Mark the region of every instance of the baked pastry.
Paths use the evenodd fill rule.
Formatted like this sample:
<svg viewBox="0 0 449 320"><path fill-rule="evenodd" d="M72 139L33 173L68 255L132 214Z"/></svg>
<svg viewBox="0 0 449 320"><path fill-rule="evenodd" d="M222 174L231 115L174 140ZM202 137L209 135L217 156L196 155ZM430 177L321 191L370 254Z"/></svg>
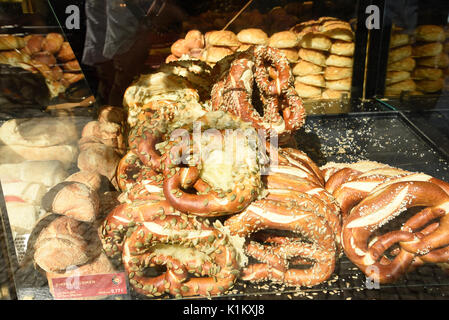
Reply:
<svg viewBox="0 0 449 320"><path fill-rule="evenodd" d="M61 48L64 41L64 39L62 35L58 33L48 33L42 43L42 50L47 51L53 54L54 54L58 53Z"/></svg>
<svg viewBox="0 0 449 320"><path fill-rule="evenodd" d="M328 56L325 62L326 65L329 66L341 67L352 68L353 64L353 58L351 57L335 55L332 54Z"/></svg>
<svg viewBox="0 0 449 320"><path fill-rule="evenodd" d="M61 82L67 87L72 84L82 80L84 77L83 73L65 72L64 72L62 76Z"/></svg>
<svg viewBox="0 0 449 320"><path fill-rule="evenodd" d="M336 80L326 81L326 88L328 89L342 91L349 91L351 90L352 78L346 78L344 79Z"/></svg>
<svg viewBox="0 0 449 320"><path fill-rule="evenodd" d="M76 59L75 55L69 43L66 41L65 43L64 41L57 55L58 60L64 62Z"/></svg>
<svg viewBox="0 0 449 320"><path fill-rule="evenodd" d="M412 79L408 79L403 81L395 83L391 85L386 86L385 91L385 95L388 96L400 95L402 91L407 91L411 92L416 90L416 83Z"/></svg>
<svg viewBox="0 0 449 320"><path fill-rule="evenodd" d="M351 93L347 91L335 90L327 89L322 92L322 98L325 99L329 99L333 100L334 99L339 100L345 95L349 96L350 94Z"/></svg>
<svg viewBox="0 0 449 320"><path fill-rule="evenodd" d="M413 48L413 56L416 57L425 57L436 56L442 53L443 51L443 46L441 43L437 42L433 42L431 43L416 45Z"/></svg>
<svg viewBox="0 0 449 320"><path fill-rule="evenodd" d="M416 80L416 89L423 92L428 93L432 93L437 92L443 89L444 87L444 80L445 79L442 78L435 80Z"/></svg>
<svg viewBox="0 0 449 320"><path fill-rule="evenodd" d="M192 30L188 31L184 39L185 39L185 44L188 49L199 48L204 48L205 46L205 39L203 34L198 30Z"/></svg>
<svg viewBox="0 0 449 320"><path fill-rule="evenodd" d="M441 54L431 57L429 57L417 59L417 65L420 66L426 67L441 68L445 68L449 66L449 55L445 53L441 53Z"/></svg>
<svg viewBox="0 0 449 320"><path fill-rule="evenodd" d="M408 45L396 48L390 50L388 58L389 62L390 63L398 61L406 58L411 56L412 54L412 46Z"/></svg>
<svg viewBox="0 0 449 320"><path fill-rule="evenodd" d="M417 41L432 42L441 42L445 41L446 36L443 28L439 26L435 25L421 25L416 28L414 33Z"/></svg>
<svg viewBox="0 0 449 320"><path fill-rule="evenodd" d="M303 48L310 49L325 51L327 51L331 48L332 44L332 42L329 38L324 35L310 32L301 37L299 42L299 46Z"/></svg>
<svg viewBox="0 0 449 320"><path fill-rule="evenodd" d="M35 61L36 61L40 62L49 66L54 66L57 62L56 58L55 57L52 53L45 51L39 51L41 52L37 52L31 55L31 58Z"/></svg>
<svg viewBox="0 0 449 320"><path fill-rule="evenodd" d="M302 98L310 98L319 97L321 96L322 88L309 85L302 83L298 81L295 81L295 89L298 95Z"/></svg>
<svg viewBox="0 0 449 320"><path fill-rule="evenodd" d="M332 44L329 51L331 54L345 56L353 56L354 54L355 46L354 42L348 42L339 40L335 40Z"/></svg>
<svg viewBox="0 0 449 320"><path fill-rule="evenodd" d="M390 48L394 48L407 45L410 43L410 37L408 34L400 33L395 33L391 35L390 40Z"/></svg>
<svg viewBox="0 0 449 320"><path fill-rule="evenodd" d="M293 48L297 46L299 41L298 37L297 36L294 32L290 31L283 31L275 33L269 38L268 42L268 46L270 46L276 48Z"/></svg>
<svg viewBox="0 0 449 320"><path fill-rule="evenodd" d="M300 82L305 84L314 86L319 87L325 87L325 80L322 74L317 74L316 75L312 75L298 76L295 77L295 82Z"/></svg>
<svg viewBox="0 0 449 320"><path fill-rule="evenodd" d="M443 72L441 69L437 68L431 68L419 67L415 69L414 69L412 73L412 77L416 80L426 79L429 80L438 80L438 79L443 77Z"/></svg>
<svg viewBox="0 0 449 320"><path fill-rule="evenodd" d="M252 45L250 44L241 44L236 50L236 52L240 52L248 50Z"/></svg>
<svg viewBox="0 0 449 320"><path fill-rule="evenodd" d="M327 80L338 80L350 77L352 77L352 74L353 68L329 66L325 68L324 74L324 78Z"/></svg>
<svg viewBox="0 0 449 320"><path fill-rule="evenodd" d="M295 64L292 71L293 75L298 76L302 76L315 74L319 74L323 73L323 69L324 68L319 65L309 62L305 60L300 60L299 62Z"/></svg>
<svg viewBox="0 0 449 320"><path fill-rule="evenodd" d="M299 59L299 57L298 50L293 48L286 48L284 49L279 49L286 57L289 63L296 63Z"/></svg>
<svg viewBox="0 0 449 320"><path fill-rule="evenodd" d="M237 35L238 40L242 43L248 44L261 45L266 45L268 41L269 37L268 36L262 29L254 28L247 28L249 29L244 29L240 31Z"/></svg>
<svg viewBox="0 0 449 320"><path fill-rule="evenodd" d="M386 75L386 85L388 85L406 80L410 79L410 72L404 71L388 71Z"/></svg>
<svg viewBox="0 0 449 320"><path fill-rule="evenodd" d="M64 63L63 65L63 69L67 71L80 71L81 69L81 68L78 61L75 59Z"/></svg>
<svg viewBox="0 0 449 320"><path fill-rule="evenodd" d="M235 33L231 31L227 30L223 30L225 31L213 31L209 32L205 35L206 39L206 43L211 46L239 47L240 43Z"/></svg>
<svg viewBox="0 0 449 320"><path fill-rule="evenodd" d="M9 50L20 49L24 47L25 46L25 42L23 38L11 35L0 35L0 50Z"/></svg>
<svg viewBox="0 0 449 320"><path fill-rule="evenodd" d="M216 63L225 57L231 54L233 54L233 52L230 48L226 47L223 47L211 46L204 51L203 56L204 61L205 61L209 63Z"/></svg>
<svg viewBox="0 0 449 320"><path fill-rule="evenodd" d="M304 60L320 66L326 66L326 55L323 53L319 51L302 48L300 48L298 54L299 52L299 57Z"/></svg>
<svg viewBox="0 0 449 320"><path fill-rule="evenodd" d="M389 63L387 66L387 71L405 71L410 72L415 68L416 64L416 60L411 57L409 57L395 62Z"/></svg>
<svg viewBox="0 0 449 320"><path fill-rule="evenodd" d="M339 40L348 41L348 42L353 41L354 35L351 27L349 23L344 21L338 20L329 20L331 21L326 21L321 25L320 30L324 34L333 39Z"/></svg>

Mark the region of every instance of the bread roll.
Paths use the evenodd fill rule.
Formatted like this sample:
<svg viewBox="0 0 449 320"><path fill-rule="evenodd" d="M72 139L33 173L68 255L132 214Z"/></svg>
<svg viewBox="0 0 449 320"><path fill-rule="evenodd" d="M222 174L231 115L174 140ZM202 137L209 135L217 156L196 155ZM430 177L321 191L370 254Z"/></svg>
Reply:
<svg viewBox="0 0 449 320"><path fill-rule="evenodd" d="M352 77L352 68L340 67L336 67L330 66L325 68L324 77L327 80L338 80L350 77Z"/></svg>
<svg viewBox="0 0 449 320"><path fill-rule="evenodd" d="M120 154L126 150L126 144L125 139L122 133L122 127L118 124L113 122L95 121L91 121L84 126L81 134L82 138L78 142L80 146L86 142L99 142L117 149Z"/></svg>
<svg viewBox="0 0 449 320"><path fill-rule="evenodd" d="M423 44L419 45L415 45L413 48L413 56L416 57L425 57L436 56L442 53L443 51L443 45L438 42L434 42L432 43Z"/></svg>
<svg viewBox="0 0 449 320"><path fill-rule="evenodd" d="M396 34L392 34L390 40L390 48L396 48L401 46L408 45L410 42L410 38L408 34L404 34L398 33Z"/></svg>
<svg viewBox="0 0 449 320"><path fill-rule="evenodd" d="M78 182L84 184L90 188L95 191L99 191L101 186L102 182L101 176L97 173L96 172L84 171L79 171L75 173L66 178L65 181L70 182Z"/></svg>
<svg viewBox="0 0 449 320"><path fill-rule="evenodd" d="M310 49L325 51L327 51L331 48L332 44L332 41L327 37L325 35L312 33L307 33L301 38L299 42L299 46L303 48Z"/></svg>
<svg viewBox="0 0 449 320"><path fill-rule="evenodd" d="M25 42L23 38L11 35L0 35L0 50L9 50L20 49L24 47L25 46Z"/></svg>
<svg viewBox="0 0 449 320"><path fill-rule="evenodd" d="M345 95L349 96L351 94L347 91L343 91L327 89L322 92L322 98L325 99L334 100L334 99L338 100L340 99Z"/></svg>
<svg viewBox="0 0 449 320"><path fill-rule="evenodd" d="M67 87L72 84L75 83L84 79L84 77L83 73L64 72L63 75L63 79L61 80L61 84L62 83Z"/></svg>
<svg viewBox="0 0 449 320"><path fill-rule="evenodd" d="M254 28L247 28L249 29L244 29L240 31L237 35L238 40L242 43L248 44L261 45L266 45L268 41L268 36L262 29Z"/></svg>
<svg viewBox="0 0 449 320"><path fill-rule="evenodd" d="M350 91L351 89L352 78L345 78L347 79L334 80L330 81L326 81L326 88L328 89L342 91Z"/></svg>
<svg viewBox="0 0 449 320"><path fill-rule="evenodd" d="M41 51L41 52L34 53L31 57L34 61L36 61L40 62L49 66L54 66L57 62L57 61L54 55L49 52L45 51Z"/></svg>
<svg viewBox="0 0 449 320"><path fill-rule="evenodd" d="M74 60L68 61L63 64L63 69L67 71L77 71L81 70L81 68L78 61L75 58Z"/></svg>
<svg viewBox="0 0 449 320"><path fill-rule="evenodd" d="M418 66L428 67L439 68L445 68L449 66L449 55L444 53L441 53L441 54L431 57L417 59L417 62L416 62Z"/></svg>
<svg viewBox="0 0 449 320"><path fill-rule="evenodd" d="M185 39L185 44L189 49L196 48L204 48L205 46L205 40L203 34L198 30L191 30L186 34Z"/></svg>
<svg viewBox="0 0 449 320"><path fill-rule="evenodd" d="M300 76L295 77L295 82L300 82L305 84L314 86L319 87L325 87L325 80L323 76L324 75L318 74L314 75L310 75Z"/></svg>
<svg viewBox="0 0 449 320"><path fill-rule="evenodd" d="M239 47L240 43L237 37L234 32L227 30L223 30L225 31L212 31L206 35L206 43L207 43L212 46Z"/></svg>
<svg viewBox="0 0 449 320"><path fill-rule="evenodd" d="M40 233L34 245L34 260L41 268L47 272L64 272L68 267L75 266L80 266L91 261L100 255L101 251L101 243L95 229L89 224L72 219L65 216L60 216L48 224Z"/></svg>
<svg viewBox="0 0 449 320"><path fill-rule="evenodd" d="M445 41L445 33L443 28L439 26L433 25L420 25L422 26L418 26L415 30L415 37L417 41L430 42L441 42Z"/></svg>
<svg viewBox="0 0 449 320"><path fill-rule="evenodd" d="M44 38L43 36L39 35L32 35L26 39L26 41L25 52L29 55L31 55L38 52L42 50L42 45Z"/></svg>
<svg viewBox="0 0 449 320"><path fill-rule="evenodd" d="M62 43L61 48L57 55L58 60L65 62L76 59L76 57L69 43L67 42L63 42L63 45Z"/></svg>
<svg viewBox="0 0 449 320"><path fill-rule="evenodd" d="M299 56L298 51L297 49L287 48L285 49L279 49L286 57L289 63L295 63L299 60Z"/></svg>
<svg viewBox="0 0 449 320"><path fill-rule="evenodd" d="M48 33L42 43L42 49L51 53L56 54L61 48L64 41L64 39L62 35L58 33Z"/></svg>
<svg viewBox="0 0 449 320"><path fill-rule="evenodd" d="M402 71L388 71L386 75L386 85L388 85L410 79L410 72Z"/></svg>
<svg viewBox="0 0 449 320"><path fill-rule="evenodd" d="M310 98L314 97L319 96L321 95L322 89L319 87L317 87L305 84L298 81L295 81L295 89L298 95L302 98Z"/></svg>
<svg viewBox="0 0 449 320"><path fill-rule="evenodd" d="M442 78L435 80L416 80L416 89L423 92L428 93L434 93L439 91L443 89L444 85L444 80L445 79Z"/></svg>
<svg viewBox="0 0 449 320"><path fill-rule="evenodd" d="M31 147L16 145L8 145L6 146L0 146L0 164L15 163L19 163L28 160L39 161L56 160L60 161L65 170L69 169L76 160L78 153L78 148L74 145L60 145L45 147Z"/></svg>
<svg viewBox="0 0 449 320"><path fill-rule="evenodd" d="M290 31L283 31L275 33L269 38L268 42L268 46L270 46L276 48L293 48L297 46L299 41L298 37L297 36L294 32Z"/></svg>
<svg viewBox="0 0 449 320"><path fill-rule="evenodd" d="M171 52L175 57L179 58L184 55L189 53L189 47L188 47L185 39L178 39L178 40L174 42L171 46Z"/></svg>
<svg viewBox="0 0 449 320"><path fill-rule="evenodd" d="M310 62L304 60L300 60L293 68L292 73L296 76L303 76L308 75L319 74L323 73L323 67L320 66Z"/></svg>
<svg viewBox="0 0 449 320"><path fill-rule="evenodd" d="M7 145L13 145L35 147L43 147L54 146L62 144L69 144L78 140L78 133L73 122L68 119L43 117L41 118L32 118L12 119L5 122L0 128L0 144Z"/></svg>
<svg viewBox="0 0 449 320"><path fill-rule="evenodd" d="M226 47L220 47L212 46L205 50L203 56L205 57L204 60L209 63L216 63L221 60L225 57L231 54L233 54L233 52L230 48Z"/></svg>
<svg viewBox="0 0 449 320"><path fill-rule="evenodd" d="M338 41L333 42L331 46L329 51L331 54L345 56L353 56L354 54L355 46L354 42L350 42L342 41L336 40Z"/></svg>
<svg viewBox="0 0 449 320"><path fill-rule="evenodd" d="M392 63L406 58L411 56L412 54L412 46L408 45L396 48L390 50L388 58L389 63Z"/></svg>
<svg viewBox="0 0 449 320"><path fill-rule="evenodd" d="M99 213L99 200L98 195L95 190L91 189L90 187L83 183L72 181L64 181L50 189L45 195L42 200L42 208L49 212L61 214L79 221L89 222L91 223L95 221Z"/></svg>
<svg viewBox="0 0 449 320"><path fill-rule="evenodd" d="M402 91L407 91L411 92L416 90L416 84L413 80L409 79L390 85L386 86L385 91L385 95L387 96L391 96L400 95Z"/></svg>
<svg viewBox="0 0 449 320"><path fill-rule="evenodd" d="M346 41L349 42L353 41L354 35L351 28L350 24L347 22L339 20L331 20L323 23L320 29L325 35L333 39Z"/></svg>
<svg viewBox="0 0 449 320"><path fill-rule="evenodd" d="M412 77L416 80L426 80L424 79L431 80L438 80L438 79L443 77L443 72L441 69L435 68L429 68L419 67L415 69L414 69L412 73Z"/></svg>
<svg viewBox="0 0 449 320"><path fill-rule="evenodd" d="M320 66L326 66L326 56L323 52L307 49L301 48L298 53L299 53L299 57L304 60Z"/></svg>
<svg viewBox="0 0 449 320"><path fill-rule="evenodd" d="M354 58L350 57L335 55L332 54L328 56L325 62L327 66L344 67L348 68L352 68L353 64L353 59Z"/></svg>
<svg viewBox="0 0 449 320"><path fill-rule="evenodd" d="M405 71L410 72L415 68L416 64L416 60L411 57L410 57L391 63L389 63L387 67L387 71Z"/></svg>
<svg viewBox="0 0 449 320"><path fill-rule="evenodd" d="M236 51L239 52L245 51L249 49L252 45L248 44L241 44L237 49Z"/></svg>
<svg viewBox="0 0 449 320"><path fill-rule="evenodd" d="M45 185L47 187L51 187L67 178L68 174L64 169L60 161L52 160L50 161L25 161L20 163L10 164L0 164L0 179L2 182L11 181L18 181L16 180L32 183L37 183Z"/></svg>

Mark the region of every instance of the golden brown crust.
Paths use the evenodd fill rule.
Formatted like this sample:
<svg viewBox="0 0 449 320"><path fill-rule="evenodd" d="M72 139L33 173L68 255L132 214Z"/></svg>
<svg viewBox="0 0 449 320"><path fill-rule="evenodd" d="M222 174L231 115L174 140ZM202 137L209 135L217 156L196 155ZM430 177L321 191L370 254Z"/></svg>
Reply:
<svg viewBox="0 0 449 320"><path fill-rule="evenodd" d="M344 91L350 91L351 89L352 78L346 78L344 79L336 80L326 81L326 88L333 90Z"/></svg>
<svg viewBox="0 0 449 320"><path fill-rule="evenodd" d="M326 55L323 53L319 51L301 48L298 53L299 53L299 57L304 60L320 66L326 66Z"/></svg>
<svg viewBox="0 0 449 320"><path fill-rule="evenodd" d="M354 54L355 46L354 42L349 42L338 40L337 40L333 42L331 47L330 48L330 53L336 55L349 56L353 56Z"/></svg>
<svg viewBox="0 0 449 320"><path fill-rule="evenodd" d="M223 30L225 31L212 31L207 33L206 36L206 43L211 46L237 47L241 44L240 43L235 33L231 31L227 30Z"/></svg>
<svg viewBox="0 0 449 320"><path fill-rule="evenodd" d="M335 55L332 54L328 56L325 62L327 66L344 67L348 68L352 68L353 64L353 59L354 58L350 57Z"/></svg>
<svg viewBox="0 0 449 320"><path fill-rule="evenodd" d="M329 66L325 68L324 77L327 80L338 80L350 77L352 77L352 69L353 68Z"/></svg>
<svg viewBox="0 0 449 320"><path fill-rule="evenodd" d="M435 80L419 80L415 81L416 83L416 89L423 92L428 93L432 93L437 92L443 89L444 87L444 80L445 79L442 78Z"/></svg>
<svg viewBox="0 0 449 320"><path fill-rule="evenodd" d="M279 49L286 57L289 63L295 63L299 60L299 56L298 51L299 50L290 48L287 48L283 49Z"/></svg>
<svg viewBox="0 0 449 320"><path fill-rule="evenodd" d="M323 67L319 65L317 65L311 62L309 62L305 60L301 60L293 67L292 73L296 76L302 76L314 74L319 74L323 73Z"/></svg>
<svg viewBox="0 0 449 320"><path fill-rule="evenodd" d="M339 100L340 99L345 95L349 96L350 95L350 91L346 91L336 90L327 89L323 91L322 96L323 99L328 99L332 100L335 99Z"/></svg>
<svg viewBox="0 0 449 320"><path fill-rule="evenodd" d="M410 72L404 71L388 71L386 75L386 85L394 84L395 83L410 79Z"/></svg>
<svg viewBox="0 0 449 320"><path fill-rule="evenodd" d="M314 75L299 76L295 77L295 81L297 82L301 82L301 83L318 87L325 87L325 80L323 76L324 75L318 74Z"/></svg>
<svg viewBox="0 0 449 320"><path fill-rule="evenodd" d="M416 28L414 33L417 41L432 42L441 42L445 41L446 36L445 35L444 29L440 26L434 25L421 25Z"/></svg>
<svg viewBox="0 0 449 320"><path fill-rule="evenodd" d="M415 68L416 64L416 60L411 57L408 57L401 60L391 63L389 63L387 67L387 71L406 71L410 72Z"/></svg>
<svg viewBox="0 0 449 320"><path fill-rule="evenodd" d="M410 37L408 34L396 33L394 34L392 34L390 40L390 49L410 44Z"/></svg>
<svg viewBox="0 0 449 320"><path fill-rule="evenodd" d="M413 56L416 57L427 57L436 56L442 53L443 49L443 45L441 43L437 42L434 42L430 43L418 45L413 46Z"/></svg>
<svg viewBox="0 0 449 320"><path fill-rule="evenodd" d="M406 58L411 56L412 54L412 46L408 45L396 48L390 50L388 59L389 61L389 63L395 62Z"/></svg>
<svg viewBox="0 0 449 320"><path fill-rule="evenodd" d="M48 33L42 43L42 49L51 53L56 54L60 50L62 45L64 41L64 39L62 35L58 33Z"/></svg>
<svg viewBox="0 0 449 320"><path fill-rule="evenodd" d="M412 77L416 80L426 80L424 79L431 80L436 80L443 77L443 72L441 69L435 68L431 68L417 67L419 68L414 69L412 73Z"/></svg>
<svg viewBox="0 0 449 320"><path fill-rule="evenodd" d="M276 48L293 48L297 46L299 41L298 37L297 36L294 32L290 31L283 31L275 33L269 38L268 42L268 46L270 46Z"/></svg>
<svg viewBox="0 0 449 320"><path fill-rule="evenodd" d="M225 57L233 53L233 51L228 47L224 47L212 46L206 49L203 53L203 57L206 62L211 63L215 63L219 61Z"/></svg>
<svg viewBox="0 0 449 320"><path fill-rule="evenodd" d="M301 38L299 42L299 46L303 48L310 49L325 51L329 51L332 45L332 41L326 36L321 34L308 33L301 37Z"/></svg>
<svg viewBox="0 0 449 320"><path fill-rule="evenodd" d="M257 28L247 28L249 29L244 29L240 31L237 35L238 40L242 43L248 44L265 45L267 44L269 38L267 34L261 29Z"/></svg>
<svg viewBox="0 0 449 320"><path fill-rule="evenodd" d="M317 97L321 96L322 90L322 88L313 86L312 85L308 85L298 81L295 81L295 89L298 95L303 98L308 98Z"/></svg>
<svg viewBox="0 0 449 320"><path fill-rule="evenodd" d="M20 49L24 47L25 46L25 42L23 38L21 37L14 36L10 35L0 35L0 50L7 50Z"/></svg>
<svg viewBox="0 0 449 320"><path fill-rule="evenodd" d="M416 89L416 85L415 81L414 81L410 79L403 81L390 85L385 88L385 95L388 96L400 95L402 91L415 91Z"/></svg>
<svg viewBox="0 0 449 320"><path fill-rule="evenodd" d="M63 42L63 45L62 43L61 48L57 55L57 57L60 61L64 62L76 59L75 55L69 43L67 42Z"/></svg>
<svg viewBox="0 0 449 320"><path fill-rule="evenodd" d="M449 55L445 53L441 53L441 54L431 57L429 57L417 59L417 65L419 66L439 68L445 68L449 66Z"/></svg>

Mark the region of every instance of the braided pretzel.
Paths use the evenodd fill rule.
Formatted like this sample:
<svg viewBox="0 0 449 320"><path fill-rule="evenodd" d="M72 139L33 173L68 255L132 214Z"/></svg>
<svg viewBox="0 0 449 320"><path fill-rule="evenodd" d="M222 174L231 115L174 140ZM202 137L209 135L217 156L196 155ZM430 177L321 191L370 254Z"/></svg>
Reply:
<svg viewBox="0 0 449 320"><path fill-rule="evenodd" d="M179 167L183 154L187 149L189 157L194 158L201 153L198 142L190 146L191 139L179 139L170 141L166 147L163 163L164 182L163 186L166 199L176 208L180 211L201 216L215 216L231 214L241 211L257 198L261 188L261 180L258 170L244 173L235 172L236 176L234 180L234 184L231 189L225 190L218 187L214 188L207 182L201 178L201 161L190 161L187 167ZM213 145L214 141L218 141L218 145L223 146L226 141L224 141L224 131L215 131L214 134L207 136L209 145ZM191 186L196 190L196 194L186 192Z"/></svg>
<svg viewBox="0 0 449 320"><path fill-rule="evenodd" d="M342 234L343 247L346 254L351 261L361 268L365 273L381 283L388 283L393 282L409 270L415 260L442 262L446 256L447 248L440 248L449 245L449 234L446 230L449 222L447 215L449 211L449 195L435 183L419 181L404 181L392 183L376 190L354 207L344 222ZM407 221L401 230L391 232L376 238L368 244L369 239L373 233L383 225L409 208L417 206L424 206L428 207ZM395 243L399 243L400 249L392 261L382 254ZM421 227L435 218L441 218L438 224L433 224L418 232ZM440 251L434 253L435 249Z"/></svg>
<svg viewBox="0 0 449 320"><path fill-rule="evenodd" d="M226 220L225 225L229 227L231 234L247 237L251 234L266 229L273 229L291 231L308 239L312 244L299 241L290 246L268 246L251 243L245 248L246 252L262 262L250 265L242 271L242 279L249 281L261 281L270 280L276 282L282 282L294 286L311 286L322 282L332 274L335 264L335 239L332 231L324 220L311 210L305 210L293 204L270 200L259 200L251 204L245 211ZM311 267L307 269L288 268L290 258L296 258L294 262L299 262L305 259L310 259L312 263ZM311 255L312 250L317 254Z"/></svg>
<svg viewBox="0 0 449 320"><path fill-rule="evenodd" d="M164 219L157 218L143 223L125 242L123 253L123 260L125 268L129 274L130 282L136 291L142 294L153 296L158 296L164 293L169 293L178 297L183 297L199 295L206 296L213 296L223 294L233 286L239 271L235 248L230 243L228 237L213 227L183 215L181 216L168 216ZM167 271L157 277L146 277L142 271L147 267L153 267L157 265L163 265L167 266ZM177 255L173 248L182 252ZM196 275L198 277L192 277L188 274ZM188 256L182 259L181 256Z"/></svg>

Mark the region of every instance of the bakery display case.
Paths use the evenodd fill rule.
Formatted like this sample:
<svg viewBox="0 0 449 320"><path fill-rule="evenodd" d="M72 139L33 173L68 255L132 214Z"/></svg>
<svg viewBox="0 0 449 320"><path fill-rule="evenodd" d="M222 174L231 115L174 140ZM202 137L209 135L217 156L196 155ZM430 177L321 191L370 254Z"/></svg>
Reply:
<svg viewBox="0 0 449 320"><path fill-rule="evenodd" d="M113 0L109 1L35 1L9 2L0 10L19 13L1 24L0 46L5 74L0 105L0 167L1 197L0 285L6 299L98 299L113 300L178 299L257 300L280 299L446 299L449 293L447 213L449 209L449 118L444 89L429 90L430 81L444 81L444 65L425 65L443 55L447 34L435 18L420 18L412 30L392 16L388 1L198 1L194 2ZM379 7L380 29L367 28L367 6ZM438 103L422 113L408 106L432 105ZM64 86L51 95L56 82ZM447 20L442 3L438 14ZM435 11L419 8L423 16ZM71 75L80 77L69 84Z"/></svg>

